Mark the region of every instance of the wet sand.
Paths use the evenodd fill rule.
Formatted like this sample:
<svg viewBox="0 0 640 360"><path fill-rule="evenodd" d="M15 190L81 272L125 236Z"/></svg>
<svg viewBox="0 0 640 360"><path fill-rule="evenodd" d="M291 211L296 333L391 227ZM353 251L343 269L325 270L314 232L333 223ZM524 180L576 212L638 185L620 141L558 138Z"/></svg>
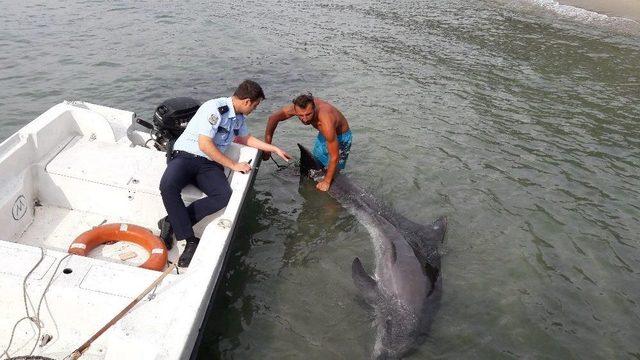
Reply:
<svg viewBox="0 0 640 360"><path fill-rule="evenodd" d="M568 5L610 16L620 17L630 19L640 23L640 0L558 0L559 3L563 5Z"/></svg>

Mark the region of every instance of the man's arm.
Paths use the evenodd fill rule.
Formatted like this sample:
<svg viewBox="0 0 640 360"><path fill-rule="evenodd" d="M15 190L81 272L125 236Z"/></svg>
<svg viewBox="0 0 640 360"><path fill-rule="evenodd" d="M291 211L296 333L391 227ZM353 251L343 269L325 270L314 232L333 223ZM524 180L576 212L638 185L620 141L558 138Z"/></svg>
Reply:
<svg viewBox="0 0 640 360"><path fill-rule="evenodd" d="M251 135L245 136L239 136L235 137L234 141L240 144L246 145L266 152L274 152L278 154L281 158L288 162L291 158L288 154L276 146L265 142Z"/></svg>
<svg viewBox="0 0 640 360"><path fill-rule="evenodd" d="M277 126L280 121L286 120L294 116L293 106L292 104L284 107L274 112L269 116L265 130L265 142L270 145L272 142L273 135ZM268 160L270 156L270 151L264 151L263 156L263 160Z"/></svg>
<svg viewBox="0 0 640 360"><path fill-rule="evenodd" d="M335 127L333 126L333 122L327 121L320 124L319 129L322 134L325 138L327 142L327 148L329 156L329 160L326 173L324 179L316 185L317 190L328 191L336 172L339 160L339 144L337 138Z"/></svg>
<svg viewBox="0 0 640 360"><path fill-rule="evenodd" d="M225 167L229 168L234 171L247 172L251 170L251 166L247 163L243 162L242 163L236 162L231 159L218 149L212 139L204 135L198 135L198 143L200 150L208 156L212 160L220 164Z"/></svg>

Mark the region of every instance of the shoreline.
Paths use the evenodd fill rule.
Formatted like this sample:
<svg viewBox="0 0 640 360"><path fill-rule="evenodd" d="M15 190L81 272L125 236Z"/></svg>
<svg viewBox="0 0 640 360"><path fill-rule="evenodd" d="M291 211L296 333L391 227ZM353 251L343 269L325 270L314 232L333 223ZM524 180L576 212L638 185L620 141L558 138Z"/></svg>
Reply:
<svg viewBox="0 0 640 360"><path fill-rule="evenodd" d="M566 5L590 11L609 16L627 19L640 23L640 0L613 0L609 1L603 0L558 0L559 5Z"/></svg>

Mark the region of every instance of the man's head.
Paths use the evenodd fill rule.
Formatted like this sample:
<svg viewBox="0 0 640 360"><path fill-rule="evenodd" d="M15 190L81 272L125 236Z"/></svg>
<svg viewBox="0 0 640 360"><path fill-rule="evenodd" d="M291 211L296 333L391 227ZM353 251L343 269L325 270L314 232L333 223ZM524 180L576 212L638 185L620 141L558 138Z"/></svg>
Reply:
<svg viewBox="0 0 640 360"><path fill-rule="evenodd" d="M303 124L308 125L316 118L316 108L315 104L314 99L311 93L309 93L300 95L293 100L293 105L296 116L300 119Z"/></svg>
<svg viewBox="0 0 640 360"><path fill-rule="evenodd" d="M261 101L265 99L265 96L263 91L259 84L251 80L244 80L236 89L233 95L237 100L234 104L235 111L240 113L248 116L258 106Z"/></svg>

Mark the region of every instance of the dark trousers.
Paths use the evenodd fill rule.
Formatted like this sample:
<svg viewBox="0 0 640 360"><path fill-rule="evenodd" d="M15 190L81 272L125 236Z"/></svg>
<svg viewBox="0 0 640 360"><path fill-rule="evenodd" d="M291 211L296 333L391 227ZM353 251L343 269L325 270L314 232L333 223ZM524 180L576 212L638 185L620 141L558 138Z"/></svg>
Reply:
<svg viewBox="0 0 640 360"><path fill-rule="evenodd" d="M160 190L163 202L168 215L169 221L178 240L186 239L195 235L192 226L209 215L223 208L228 204L232 191L225 176L223 166L206 158L180 152L170 160L160 182ZM186 208L181 196L182 189L192 183L207 195L207 196L192 203Z"/></svg>

